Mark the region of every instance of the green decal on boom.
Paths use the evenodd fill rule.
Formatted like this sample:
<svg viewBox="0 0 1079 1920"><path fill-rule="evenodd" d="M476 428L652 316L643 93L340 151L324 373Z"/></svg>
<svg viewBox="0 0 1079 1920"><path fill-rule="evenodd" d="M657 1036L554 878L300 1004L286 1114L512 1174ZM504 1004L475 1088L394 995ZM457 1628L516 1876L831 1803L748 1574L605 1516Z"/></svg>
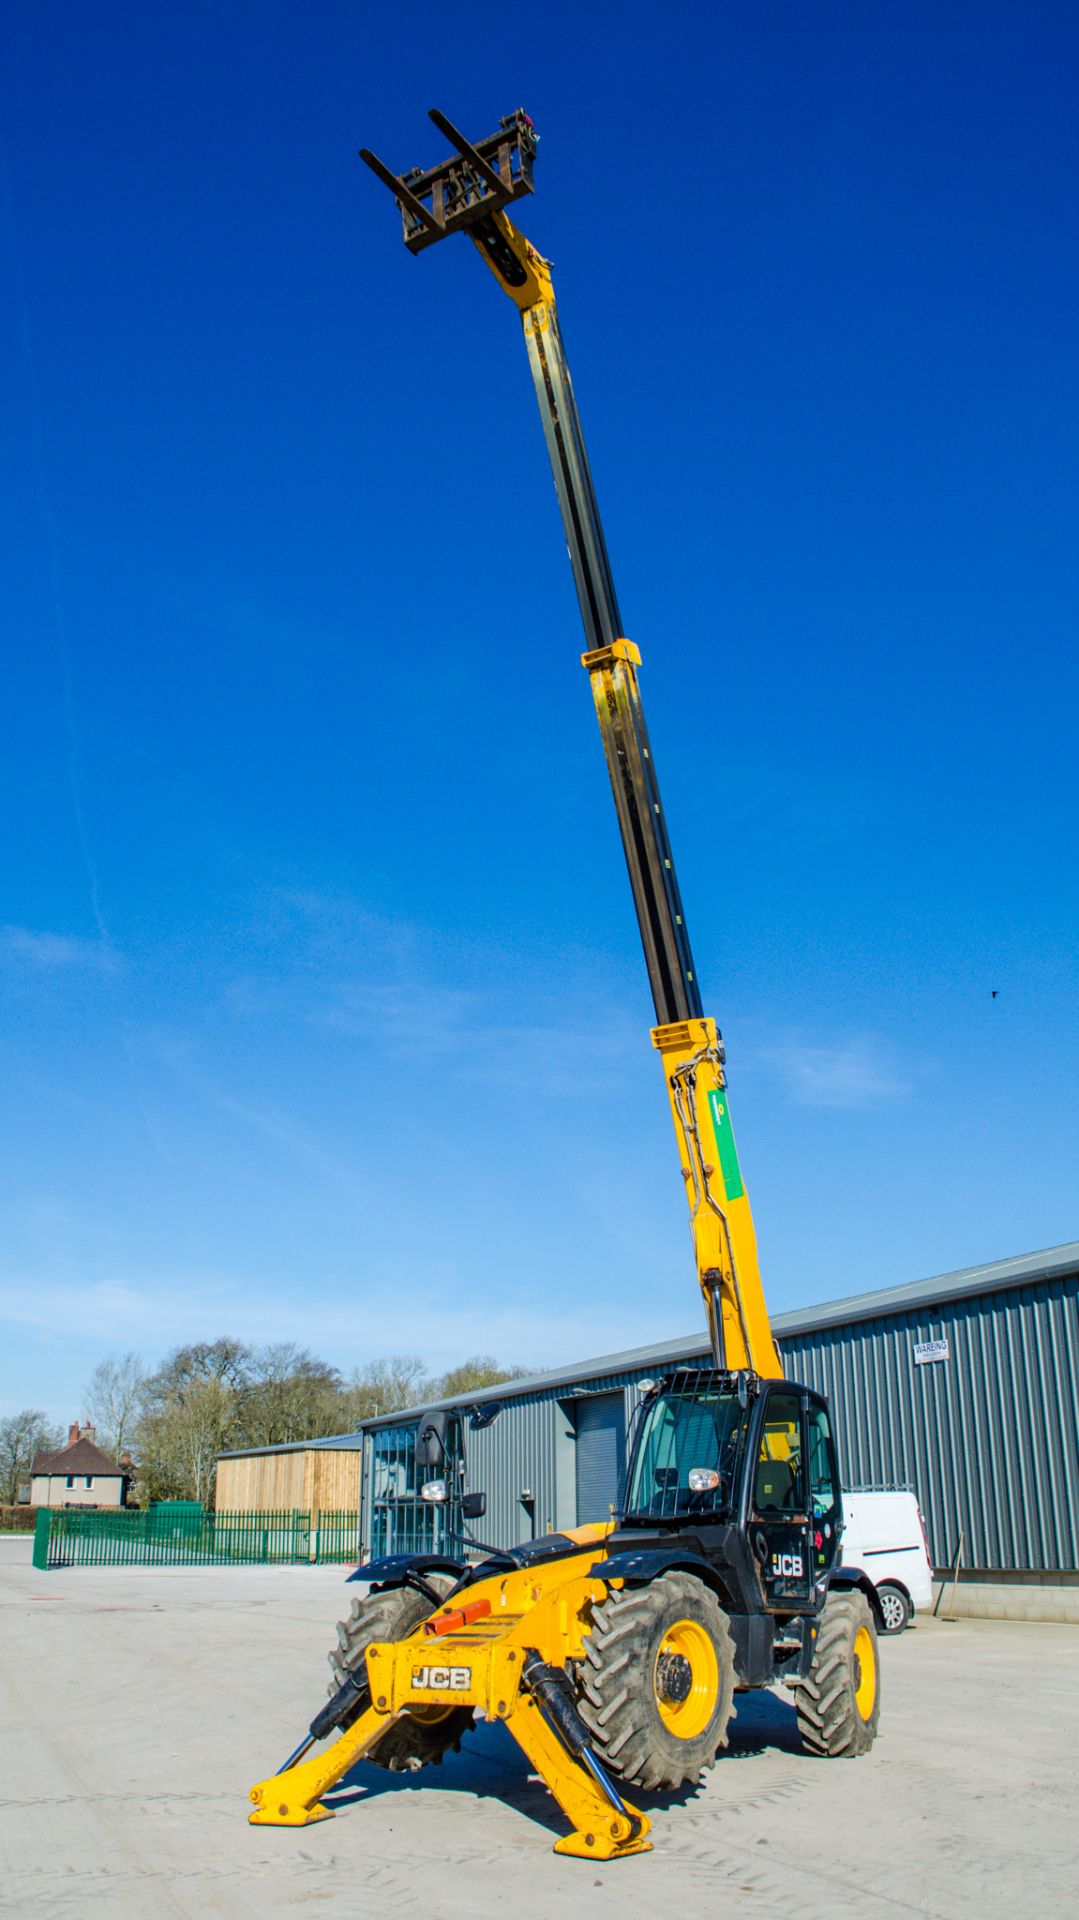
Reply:
<svg viewBox="0 0 1079 1920"><path fill-rule="evenodd" d="M733 1200L744 1196L745 1190L741 1175L736 1145L725 1090L711 1090L708 1096L720 1165L727 1199Z"/></svg>

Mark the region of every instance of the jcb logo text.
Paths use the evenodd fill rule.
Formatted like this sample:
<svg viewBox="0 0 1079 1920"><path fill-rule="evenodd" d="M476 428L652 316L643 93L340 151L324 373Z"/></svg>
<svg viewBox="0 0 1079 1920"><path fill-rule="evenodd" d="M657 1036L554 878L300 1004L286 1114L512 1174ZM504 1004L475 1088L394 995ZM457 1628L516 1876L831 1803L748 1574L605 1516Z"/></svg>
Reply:
<svg viewBox="0 0 1079 1920"><path fill-rule="evenodd" d="M772 1556L772 1570L774 1575L781 1577L801 1577L803 1572L803 1562L801 1554L776 1554Z"/></svg>
<svg viewBox="0 0 1079 1920"><path fill-rule="evenodd" d="M431 1666L413 1670L411 1682L413 1689L445 1691L467 1690L471 1677L470 1669L465 1666Z"/></svg>

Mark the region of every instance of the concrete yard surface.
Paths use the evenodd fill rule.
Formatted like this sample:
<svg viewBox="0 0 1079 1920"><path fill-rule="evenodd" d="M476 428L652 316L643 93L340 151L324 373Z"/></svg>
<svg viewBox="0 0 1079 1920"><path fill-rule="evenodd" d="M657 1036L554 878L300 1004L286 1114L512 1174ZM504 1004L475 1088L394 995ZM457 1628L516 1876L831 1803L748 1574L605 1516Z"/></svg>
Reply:
<svg viewBox="0 0 1079 1920"><path fill-rule="evenodd" d="M1079 1810L1074 1741L1079 1719L1079 1633L1069 1626L977 1620L927 1621L882 1645L884 1713L872 1754L856 1762L814 1760L799 1753L792 1709L785 1693L741 1697L731 1745L700 1790L671 1798L639 1796L653 1817L654 1853L609 1864L561 1859L550 1850L565 1825L504 1728L481 1724L444 1766L404 1778L361 1764L333 1798L340 1817L304 1830L259 1830L246 1824L247 1788L282 1762L326 1693L328 1648L351 1591L338 1568L32 1570L28 1541L0 1542L0 1914L138 1920L215 1916L245 1920L311 1911L356 1916L618 1916L635 1911L872 1919L1074 1913Z"/></svg>

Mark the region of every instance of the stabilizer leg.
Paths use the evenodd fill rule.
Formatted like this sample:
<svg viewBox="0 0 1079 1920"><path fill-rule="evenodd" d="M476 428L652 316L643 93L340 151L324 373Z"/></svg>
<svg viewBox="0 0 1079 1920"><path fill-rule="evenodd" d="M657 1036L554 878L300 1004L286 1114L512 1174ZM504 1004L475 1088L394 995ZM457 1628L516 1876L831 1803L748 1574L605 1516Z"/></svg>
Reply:
<svg viewBox="0 0 1079 1920"><path fill-rule="evenodd" d="M545 1720L535 1697L522 1691L518 1696L505 1723L570 1821L573 1831L554 1845L557 1853L593 1860L607 1860L652 1849L652 1842L646 1838L651 1824L645 1815L625 1801L623 1813L615 1810L582 1764L573 1758Z"/></svg>
<svg viewBox="0 0 1079 1920"><path fill-rule="evenodd" d="M322 1794L334 1786L398 1716L368 1708L333 1744L313 1759L301 1761L253 1787L249 1796L254 1809L249 1815L249 1824L273 1826L302 1826L333 1817L332 1810L318 1804Z"/></svg>

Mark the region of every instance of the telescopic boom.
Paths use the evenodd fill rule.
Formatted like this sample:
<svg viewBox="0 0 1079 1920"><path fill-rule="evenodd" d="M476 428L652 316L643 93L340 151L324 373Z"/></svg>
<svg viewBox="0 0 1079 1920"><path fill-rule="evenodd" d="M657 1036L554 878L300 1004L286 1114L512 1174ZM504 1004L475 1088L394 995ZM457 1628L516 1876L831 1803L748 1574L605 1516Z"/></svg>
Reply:
<svg viewBox="0 0 1079 1920"><path fill-rule="evenodd" d="M716 1365L782 1377L761 1285L752 1217L740 1170L727 1101L723 1048L715 1023L704 1015L638 684L639 651L625 636L555 304L550 265L508 219L506 205L532 191L537 136L530 118L521 111L500 121L498 131L473 145L436 109L429 116L454 150L438 167L396 175L366 148L360 155L394 194L402 215L405 244L415 254L457 230L467 232L502 288L519 308L588 645L581 661L589 673L657 1016L651 1037L663 1060L688 1197L697 1267Z"/></svg>

